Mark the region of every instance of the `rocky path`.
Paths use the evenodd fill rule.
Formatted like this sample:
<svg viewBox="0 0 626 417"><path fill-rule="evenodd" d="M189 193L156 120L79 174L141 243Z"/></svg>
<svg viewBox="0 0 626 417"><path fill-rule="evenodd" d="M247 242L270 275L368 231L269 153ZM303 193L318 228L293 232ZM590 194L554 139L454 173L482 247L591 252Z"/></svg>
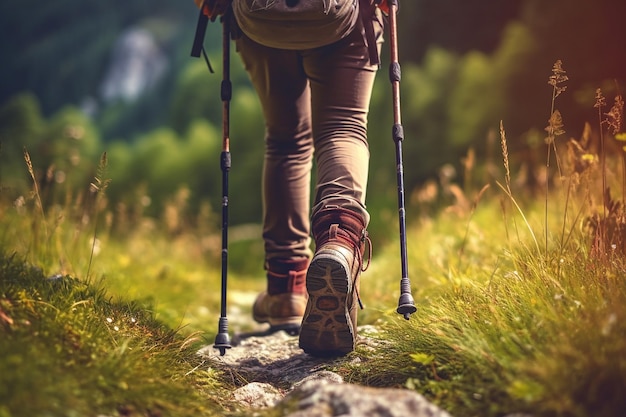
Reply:
<svg viewBox="0 0 626 417"><path fill-rule="evenodd" d="M206 357L209 366L230 372L234 379L248 381L232 393L232 400L240 408L249 409L251 413L255 410L271 407L281 407L285 417L329 417L333 416L350 417L451 417L448 413L436 407L415 391L400 389L366 387L344 382L341 376L329 370L334 362L309 356L299 349L297 337L280 332L261 337L256 336L238 340L236 336L232 340L233 347L223 355L211 345L201 349L200 354ZM374 349L379 342L367 337L368 333L376 330L370 327L359 328L359 342Z"/></svg>

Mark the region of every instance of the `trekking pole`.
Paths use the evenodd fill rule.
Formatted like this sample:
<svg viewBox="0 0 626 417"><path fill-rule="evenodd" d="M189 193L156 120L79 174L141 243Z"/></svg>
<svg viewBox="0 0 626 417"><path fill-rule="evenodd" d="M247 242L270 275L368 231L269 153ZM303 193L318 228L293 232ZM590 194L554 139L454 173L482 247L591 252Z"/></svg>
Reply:
<svg viewBox="0 0 626 417"><path fill-rule="evenodd" d="M220 157L220 163L222 174L222 240L221 263L221 303L220 316L218 324L218 332L215 338L214 348L219 349L221 356L225 355L226 350L231 348L230 339L228 331L227 308L227 284L228 250L228 177L231 166L231 158L229 148L230 102L232 95L232 87L230 79L230 8L228 8L221 18L223 33L222 39L223 61L223 79L221 83L220 94L222 102L222 151ZM192 48L191 56L198 57L202 54L207 64L209 71L214 73L203 45L210 13L206 0L201 5Z"/></svg>
<svg viewBox="0 0 626 417"><path fill-rule="evenodd" d="M232 85L230 79L230 8L221 18L223 33L222 39L223 61L223 78L220 91L222 103L222 130L223 134L222 141L222 150L220 158L220 164L222 172L222 240L221 263L221 309L218 327L218 333L215 339L214 348L219 349L221 357L231 346L228 330L227 309L227 280L228 256L228 177L231 166L231 157L229 149L230 103L232 95Z"/></svg>
<svg viewBox="0 0 626 417"><path fill-rule="evenodd" d="M409 320L411 314L417 310L414 304L414 300L411 294L411 284L408 275L408 267L406 233L406 220L404 190L402 144L404 137L404 131L401 121L400 98L400 90L401 70L398 58L397 33L397 26L396 15L398 8L398 0L388 0L389 10L389 14L391 61L389 69L389 75L392 86L393 110L394 122L392 130L392 134L395 145L396 155L399 219L401 267L402 276L400 283L400 295L396 312L403 315L406 320Z"/></svg>

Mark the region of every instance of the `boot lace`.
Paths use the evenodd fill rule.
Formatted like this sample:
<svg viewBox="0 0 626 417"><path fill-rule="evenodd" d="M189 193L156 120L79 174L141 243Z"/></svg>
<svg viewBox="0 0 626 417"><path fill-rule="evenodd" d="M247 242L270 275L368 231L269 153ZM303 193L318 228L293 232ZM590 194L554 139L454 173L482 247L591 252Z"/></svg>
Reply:
<svg viewBox="0 0 626 417"><path fill-rule="evenodd" d="M358 247L355 243L353 246L353 249L356 254L357 261L359 265L359 270L362 272L366 271L369 267L371 262L372 254L372 243L367 230L363 229L361 236ZM352 287L356 294L358 304L360 309L363 310L364 308L356 282L358 277L358 273L353 279ZM365 251L362 252L359 246L364 244L364 249L367 249L367 256L368 257L364 258ZM365 258L367 261L364 265L364 260Z"/></svg>

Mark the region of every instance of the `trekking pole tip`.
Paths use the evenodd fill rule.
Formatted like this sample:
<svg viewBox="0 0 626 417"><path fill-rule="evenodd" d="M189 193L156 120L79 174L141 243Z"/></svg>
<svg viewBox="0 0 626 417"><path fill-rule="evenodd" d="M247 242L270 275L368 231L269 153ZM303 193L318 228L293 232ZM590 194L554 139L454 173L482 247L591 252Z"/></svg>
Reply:
<svg viewBox="0 0 626 417"><path fill-rule="evenodd" d="M226 352L226 350L231 348L231 346L228 334L218 334L215 341L214 348L219 350L220 352L220 356L224 356Z"/></svg>
<svg viewBox="0 0 626 417"><path fill-rule="evenodd" d="M397 309L397 313L402 315L407 320L409 320L411 314L415 313L418 309L415 307L413 298L410 293L403 293L400 297Z"/></svg>
<svg viewBox="0 0 626 417"><path fill-rule="evenodd" d="M214 346L215 349L219 349L220 353L220 356L225 356L226 350L231 348L230 339L228 332L228 326L226 317L220 317L218 326L219 330L218 334L216 336Z"/></svg>
<svg viewBox="0 0 626 417"><path fill-rule="evenodd" d="M217 345L213 347L220 350L220 356L224 356L226 352L227 349L232 347L230 345L226 346L222 346L218 347Z"/></svg>

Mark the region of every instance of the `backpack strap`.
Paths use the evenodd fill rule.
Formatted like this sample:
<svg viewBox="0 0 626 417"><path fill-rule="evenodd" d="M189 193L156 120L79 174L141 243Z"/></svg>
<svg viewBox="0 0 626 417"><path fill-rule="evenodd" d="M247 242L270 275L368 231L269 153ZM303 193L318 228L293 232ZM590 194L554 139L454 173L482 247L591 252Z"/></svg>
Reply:
<svg viewBox="0 0 626 417"><path fill-rule="evenodd" d="M208 23L209 18L208 13L204 6L205 6L204 1L201 1L200 6L199 15L192 47L191 56L194 57L199 57L203 51L203 44Z"/></svg>
<svg viewBox="0 0 626 417"><path fill-rule="evenodd" d="M370 61L371 65L380 65L380 59L377 46L373 22L375 18L376 6L371 0L359 0L360 17L364 28L365 39L368 49Z"/></svg>

